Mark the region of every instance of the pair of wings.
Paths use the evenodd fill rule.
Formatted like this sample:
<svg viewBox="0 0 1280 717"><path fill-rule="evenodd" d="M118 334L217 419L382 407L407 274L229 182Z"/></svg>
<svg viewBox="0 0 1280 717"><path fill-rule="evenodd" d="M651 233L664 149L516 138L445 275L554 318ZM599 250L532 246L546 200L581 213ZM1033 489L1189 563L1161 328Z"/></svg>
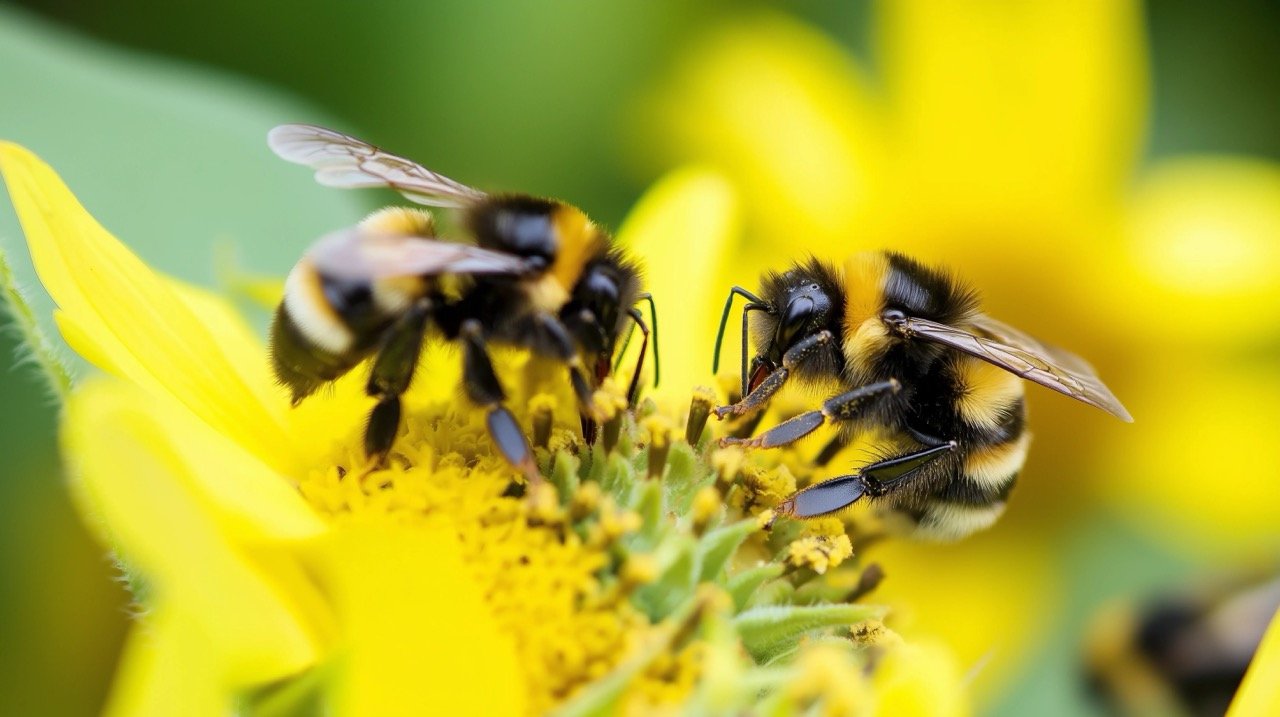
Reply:
<svg viewBox="0 0 1280 717"><path fill-rule="evenodd" d="M1059 348L1045 345L1023 332L986 315L978 315L971 320L973 331L962 330L948 325L913 317L906 318L901 327L907 336L942 344L990 363L1026 379L1101 409L1127 422L1133 422L1130 414L1098 377L1093 367L1080 357Z"/></svg>
<svg viewBox="0 0 1280 717"><path fill-rule="evenodd" d="M284 160L315 169L315 179L322 185L340 188L391 188L415 203L434 207L463 208L487 198L484 193L349 135L314 125L288 124L276 127L268 133L268 147ZM446 274L520 274L529 268L522 257L427 236L377 234L357 225L331 233L317 241L306 253L320 270L330 275L362 279L401 276L428 276Z"/></svg>

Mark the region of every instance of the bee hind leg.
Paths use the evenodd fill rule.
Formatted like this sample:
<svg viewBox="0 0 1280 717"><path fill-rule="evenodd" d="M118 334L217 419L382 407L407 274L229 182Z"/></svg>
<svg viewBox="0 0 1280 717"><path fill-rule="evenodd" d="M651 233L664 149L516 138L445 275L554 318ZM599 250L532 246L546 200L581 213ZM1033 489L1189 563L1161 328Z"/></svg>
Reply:
<svg viewBox="0 0 1280 717"><path fill-rule="evenodd" d="M462 324L460 334L464 350L463 363L463 384L470 400L486 410L486 427L496 447L509 464L521 471L530 484L541 482L542 478L537 469L533 452L523 431L515 417L505 405L506 395L497 376L487 349L481 323L471 318Z"/></svg>
<svg viewBox="0 0 1280 717"><path fill-rule="evenodd" d="M866 466L857 473L837 477L812 485L793 494L775 508L769 526L780 516L803 518L821 516L841 510L866 496L879 497L900 489L919 476L922 469L955 450L957 445L954 440L942 444L875 462Z"/></svg>
<svg viewBox="0 0 1280 717"><path fill-rule="evenodd" d="M382 466L398 433L402 410L400 397L408 388L418 363L425 331L432 309L432 302L425 298L418 301L405 312L385 335L375 357L366 388L367 394L379 400L370 414L364 436L364 448L372 466Z"/></svg>

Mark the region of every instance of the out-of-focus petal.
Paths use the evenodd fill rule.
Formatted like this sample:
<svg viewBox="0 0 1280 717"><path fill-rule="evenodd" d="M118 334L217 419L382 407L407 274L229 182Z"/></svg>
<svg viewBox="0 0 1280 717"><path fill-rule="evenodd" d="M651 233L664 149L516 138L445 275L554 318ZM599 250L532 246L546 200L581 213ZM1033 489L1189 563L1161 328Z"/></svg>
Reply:
<svg viewBox="0 0 1280 717"><path fill-rule="evenodd" d="M1189 552L1225 557L1280 547L1280 488L1280 449L1275 432L1280 423L1280 376L1273 361L1243 357L1203 357L1181 352L1175 360L1163 360L1157 352L1131 383L1129 404L1138 420L1124 431L1108 434L1109 443L1097 452L1107 463L1098 467L1097 489L1134 523Z"/></svg>
<svg viewBox="0 0 1280 717"><path fill-rule="evenodd" d="M923 642L892 647L879 663L872 680L877 698L874 714L886 717L960 717L971 712L962 670L951 653L941 646Z"/></svg>
<svg viewBox="0 0 1280 717"><path fill-rule="evenodd" d="M331 694L333 713L358 717L400 714L479 715L522 715L526 693L513 641L502 635L466 565L462 561L455 531L444 522L407 526L381 521L354 521L338 526L333 533L315 542L307 554L315 575L333 602L343 630L335 659L342 664Z"/></svg>
<svg viewBox="0 0 1280 717"><path fill-rule="evenodd" d="M874 596L891 607L890 624L912 642L916 636L935 636L950 647L964 672L973 671L973 690L980 698L996 694L1018 671L1025 656L1047 634L1048 623L1057 608L1054 601L1059 588L1044 558L1049 548L1037 537L999 523L992 529L951 545L893 541L877 548L867 556L886 568L887 577Z"/></svg>
<svg viewBox="0 0 1280 717"><path fill-rule="evenodd" d="M167 717L178 714L193 717L221 717L232 713L240 691L220 679L221 656L205 647L207 625L178 605L166 604L149 612L142 623L135 625L122 654L113 689L103 714L109 717Z"/></svg>
<svg viewBox="0 0 1280 717"><path fill-rule="evenodd" d="M65 337L82 356L156 394L173 396L221 433L228 435L274 466L283 467L290 458L282 427L262 399L261 386L253 386L232 359L246 353L233 343L240 337L215 335L171 286L144 264L91 217L51 169L31 152L11 143L0 143L0 167L22 224L39 278L59 306L58 320Z"/></svg>
<svg viewBox="0 0 1280 717"><path fill-rule="evenodd" d="M821 33L780 15L765 14L741 21L700 40L669 81L662 83L663 91L647 99L640 116L645 124L645 136L659 138L646 144L646 153L668 160L706 162L723 169L742 185L749 224L774 250L784 248L796 254L806 251L831 251L856 235L858 213L872 202L882 161L877 108L860 69L840 47Z"/></svg>
<svg viewBox="0 0 1280 717"><path fill-rule="evenodd" d="M194 624L181 626L183 630L203 630L199 645L218 658L221 671L206 677L226 685L243 687L276 679L302 669L317 658L323 625L305 623L298 593L301 582L293 579L288 585L272 571L264 571L247 556L242 540L266 541L274 537L303 537L318 532L319 521L296 496L260 486L285 485L239 450L192 418L186 426L179 422L182 410L163 411L164 404L134 387L101 380L80 387L67 405L63 441L74 479L73 492L85 515L134 572L144 576L148 590L143 602L179 606ZM197 467L227 484L194 479L192 460L198 455L208 464ZM179 447L171 443L169 431L181 431L186 444Z"/></svg>
<svg viewBox="0 0 1280 717"><path fill-rule="evenodd" d="M730 251L738 235L739 223L737 193L721 175L707 168L689 167L671 172L653 186L633 210L619 232L619 241L644 260L646 288L655 296L663 361L661 394L675 401L688 401L688 391L696 384L710 384L712 353L720 306L726 294L727 285L718 283L722 267L731 260ZM730 336L738 337L735 322Z"/></svg>
<svg viewBox="0 0 1280 717"><path fill-rule="evenodd" d="M1132 199L1121 253L1092 268L1103 278L1105 291L1092 293L1113 321L1137 342L1170 341L1183 345L1218 346L1271 344L1280 334L1280 165L1246 158L1216 157L1191 157L1165 161L1148 171Z"/></svg>
<svg viewBox="0 0 1280 717"><path fill-rule="evenodd" d="M891 111L896 226L905 226L925 240L969 243L1000 242L1006 251L1027 252L1038 247L1045 256L1057 251L1071 254L1079 245L1061 246L1062 235L1050 234L1055 226L1078 228L1081 219L1110 208L1130 175L1144 127L1148 102L1143 20L1140 4L1130 0L1055 0L1016 4L979 0L938 3L925 0L878 3L879 53Z"/></svg>
<svg viewBox="0 0 1280 717"><path fill-rule="evenodd" d="M1277 613L1271 624L1227 713L1227 717L1250 717L1280 714L1280 613Z"/></svg>

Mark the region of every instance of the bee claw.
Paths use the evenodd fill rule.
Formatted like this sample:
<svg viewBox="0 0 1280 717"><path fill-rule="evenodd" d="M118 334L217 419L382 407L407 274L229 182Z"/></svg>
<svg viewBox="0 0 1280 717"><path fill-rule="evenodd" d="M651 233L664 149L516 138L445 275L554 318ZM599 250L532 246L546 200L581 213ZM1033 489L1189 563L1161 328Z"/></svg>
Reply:
<svg viewBox="0 0 1280 717"><path fill-rule="evenodd" d="M777 505L770 512L770 516L764 524L763 529L767 531L772 529L779 517L794 515L794 500L788 499Z"/></svg>
<svg viewBox="0 0 1280 717"><path fill-rule="evenodd" d="M728 417L739 417L749 412L738 404L732 404L715 408L712 412L718 420L724 420Z"/></svg>
<svg viewBox="0 0 1280 717"><path fill-rule="evenodd" d="M740 446L744 448L758 448L762 445L761 440L757 437L749 438L723 437L718 441L719 447L723 448L731 446Z"/></svg>

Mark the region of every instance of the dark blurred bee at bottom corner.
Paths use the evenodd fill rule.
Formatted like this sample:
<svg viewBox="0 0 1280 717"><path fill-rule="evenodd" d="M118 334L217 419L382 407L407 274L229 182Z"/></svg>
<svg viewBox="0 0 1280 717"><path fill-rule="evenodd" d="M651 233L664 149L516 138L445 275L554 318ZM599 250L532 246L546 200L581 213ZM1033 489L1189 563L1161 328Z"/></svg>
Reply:
<svg viewBox="0 0 1280 717"><path fill-rule="evenodd" d="M1093 618L1086 633L1083 654L1085 679L1090 695L1106 707L1107 713L1126 716L1219 717L1226 713L1270 622L1280 609L1280 572L1256 573L1209 579L1198 585L1179 588L1138 602L1122 601L1105 606Z"/></svg>

